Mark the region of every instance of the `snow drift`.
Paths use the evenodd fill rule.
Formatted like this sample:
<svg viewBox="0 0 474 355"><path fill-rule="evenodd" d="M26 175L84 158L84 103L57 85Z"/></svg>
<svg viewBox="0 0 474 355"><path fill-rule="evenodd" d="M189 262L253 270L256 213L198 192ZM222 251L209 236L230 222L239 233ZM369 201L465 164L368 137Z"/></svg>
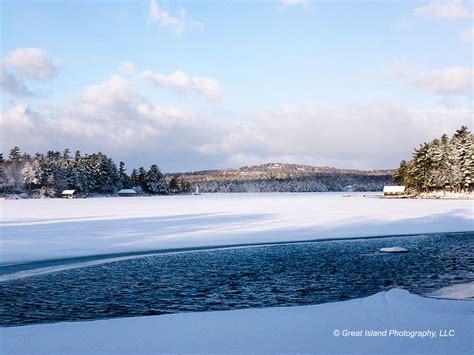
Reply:
<svg viewBox="0 0 474 355"><path fill-rule="evenodd" d="M186 313L169 315L69 323L48 324L0 329L2 353L7 354L87 354L202 353L358 353L398 354L402 353L441 354L455 353L460 354L472 353L474 334L472 323L474 312L474 302L433 299L417 296L400 289L393 289L365 298L342 302L308 306L280 308L252 309L218 312Z"/></svg>

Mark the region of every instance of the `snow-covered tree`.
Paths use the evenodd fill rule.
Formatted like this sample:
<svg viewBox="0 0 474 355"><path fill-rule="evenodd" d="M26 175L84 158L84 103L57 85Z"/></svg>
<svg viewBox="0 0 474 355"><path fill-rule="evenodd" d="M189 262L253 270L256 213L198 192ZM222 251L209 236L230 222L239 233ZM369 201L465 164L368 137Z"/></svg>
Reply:
<svg viewBox="0 0 474 355"><path fill-rule="evenodd" d="M119 166L118 172L119 176L119 187L128 189L133 187L132 180L127 174L126 172L125 163L122 161L120 161Z"/></svg>
<svg viewBox="0 0 474 355"><path fill-rule="evenodd" d="M145 175L145 181L143 189L146 193L155 194L162 194L167 192L167 185L164 179L164 177L157 165L153 164Z"/></svg>
<svg viewBox="0 0 474 355"><path fill-rule="evenodd" d="M42 169L38 160L34 159L26 162L22 170L22 174L24 181L25 185L29 192L33 191L41 186L41 182L43 181L43 177L44 173Z"/></svg>
<svg viewBox="0 0 474 355"><path fill-rule="evenodd" d="M4 190L6 186L7 182L7 180L5 172L5 161L3 157L3 153L0 153L0 189Z"/></svg>
<svg viewBox="0 0 474 355"><path fill-rule="evenodd" d="M416 191L423 191L444 190L448 188L454 191L472 191L473 187L474 153L473 135L464 125L455 133L450 140L445 133L440 139L436 139L429 143L422 144L413 154L413 159L408 162L402 162L399 168L395 173L394 177L396 182L404 185Z"/></svg>

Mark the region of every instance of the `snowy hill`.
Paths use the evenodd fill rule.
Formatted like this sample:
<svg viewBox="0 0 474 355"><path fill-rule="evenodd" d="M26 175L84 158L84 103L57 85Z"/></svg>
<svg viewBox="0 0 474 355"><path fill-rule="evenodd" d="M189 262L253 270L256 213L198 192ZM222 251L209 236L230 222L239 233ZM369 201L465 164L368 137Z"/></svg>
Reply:
<svg viewBox="0 0 474 355"><path fill-rule="evenodd" d="M368 171L347 169L339 169L328 167L317 167L305 165L273 163L268 163L262 165L246 167L235 169L211 170L194 172L169 174L169 176L177 176L189 182L194 186L198 186L202 192L314 192L337 191L382 191L384 185L392 184L393 170L372 170Z"/></svg>

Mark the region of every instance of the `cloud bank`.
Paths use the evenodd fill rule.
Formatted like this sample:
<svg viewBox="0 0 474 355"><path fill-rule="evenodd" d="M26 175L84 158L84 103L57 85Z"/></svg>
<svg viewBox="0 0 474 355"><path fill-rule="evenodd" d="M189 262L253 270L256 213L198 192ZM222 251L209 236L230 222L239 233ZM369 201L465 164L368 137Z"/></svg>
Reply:
<svg viewBox="0 0 474 355"><path fill-rule="evenodd" d="M462 125L472 122L472 110L439 108L435 109L405 108L391 102L375 102L362 105L298 105L286 104L258 111L239 121L216 119L177 107L167 107L154 104L134 90L127 79L117 74L100 84L89 86L77 94L38 110L23 106L15 106L0 116L0 129L2 133L0 148L5 152L14 145L18 145L25 151L31 152L68 147L88 152L101 150L111 155L114 159L126 161L129 167L157 162L166 171L194 170L255 164L272 161L292 162L343 167L370 168L391 168L397 166L400 160L409 158L413 148L423 141L429 140L444 133L451 133Z"/></svg>

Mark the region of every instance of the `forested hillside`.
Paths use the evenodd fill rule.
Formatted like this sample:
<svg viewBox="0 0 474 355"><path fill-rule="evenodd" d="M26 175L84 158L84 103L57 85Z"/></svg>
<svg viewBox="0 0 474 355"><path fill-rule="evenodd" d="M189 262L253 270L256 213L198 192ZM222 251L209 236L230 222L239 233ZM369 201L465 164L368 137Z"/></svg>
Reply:
<svg viewBox="0 0 474 355"><path fill-rule="evenodd" d="M137 191L152 194L176 193L189 191L189 184L181 180L173 179L166 181L158 166L154 164L147 171L142 167L133 170L129 176L126 171L124 162L120 162L118 167L111 158L101 152L83 155L78 151L72 156L67 148L63 153L50 151L45 154L37 153L33 156L21 153L19 147L14 147L11 151L6 161L0 153L0 185L4 194L15 193L24 193L31 197L58 197L64 189L75 189L79 195L98 194L113 194L123 188L130 188L134 187Z"/></svg>
<svg viewBox="0 0 474 355"><path fill-rule="evenodd" d="M175 174L187 181L193 186L198 186L202 192L315 192L340 191L381 191L384 185L393 184L392 176L393 170L376 170L368 171L341 169L326 167L316 167L305 165L271 163L262 165L233 169L204 171L180 174Z"/></svg>
<svg viewBox="0 0 474 355"><path fill-rule="evenodd" d="M440 137L428 143L423 143L413 153L412 159L408 161L403 160L394 175L394 179L397 184L407 186L407 188L415 192L449 191L458 192L472 192L473 188L474 152L474 137L467 127L463 126L454 133L452 137L449 137L445 134Z"/></svg>

